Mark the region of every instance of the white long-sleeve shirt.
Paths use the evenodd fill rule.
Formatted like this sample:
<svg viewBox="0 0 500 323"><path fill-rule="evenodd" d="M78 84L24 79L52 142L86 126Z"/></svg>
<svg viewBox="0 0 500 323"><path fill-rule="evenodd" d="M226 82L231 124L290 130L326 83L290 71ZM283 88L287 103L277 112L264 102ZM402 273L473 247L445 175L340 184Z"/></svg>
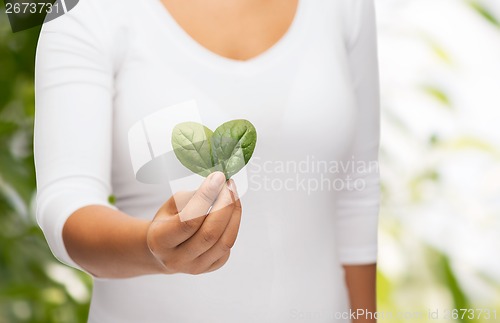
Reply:
<svg viewBox="0 0 500 323"><path fill-rule="evenodd" d="M128 134L133 125L156 112L184 102L196 102L200 120L213 130L224 121L243 118L251 121L257 129L258 139L253 159L235 181L242 192L243 216L238 239L227 264L216 272L195 276L182 274L146 276L128 279L95 279L89 321L98 323L117 322L229 323L238 322L346 322L348 305L341 264L363 264L376 262L379 185L377 162L379 135L379 96L373 0L300 0L296 15L287 33L269 50L249 61L235 61L210 52L185 33L158 0L82 0L71 12L44 25L39 40L36 62L35 158L37 175L37 219L55 256L70 266L80 268L68 255L62 237L62 228L67 218L78 208L94 204L116 207L131 216L152 219L157 210L179 187L168 181L155 184L142 183L136 179ZM116 196L116 206L108 204L110 194Z"/></svg>

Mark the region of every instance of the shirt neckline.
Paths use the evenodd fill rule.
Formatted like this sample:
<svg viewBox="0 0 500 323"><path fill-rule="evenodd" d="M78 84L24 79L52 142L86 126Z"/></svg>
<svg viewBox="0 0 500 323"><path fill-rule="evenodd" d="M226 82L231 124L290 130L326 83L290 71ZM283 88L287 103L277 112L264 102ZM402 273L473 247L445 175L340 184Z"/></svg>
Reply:
<svg viewBox="0 0 500 323"><path fill-rule="evenodd" d="M283 36L269 48L256 56L246 60L238 60L226 57L216 53L203 46L190 36L177 22L160 0L150 0L155 7L156 16L160 19L161 28L165 31L173 42L187 55L191 57L200 63L215 69L238 74L256 74L269 67L283 58L298 42L299 37L304 31L303 25L305 22L307 14L307 0L298 0L296 11L292 21Z"/></svg>

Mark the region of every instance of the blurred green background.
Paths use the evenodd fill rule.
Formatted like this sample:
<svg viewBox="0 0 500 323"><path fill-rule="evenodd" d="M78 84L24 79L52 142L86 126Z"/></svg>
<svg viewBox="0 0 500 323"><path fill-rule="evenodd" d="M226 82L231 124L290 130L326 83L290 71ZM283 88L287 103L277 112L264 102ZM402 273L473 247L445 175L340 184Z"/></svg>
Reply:
<svg viewBox="0 0 500 323"><path fill-rule="evenodd" d="M451 316L449 321L468 322L500 322L500 225L500 183L498 126L500 103L498 91L500 82L500 0L477 1L457 0L377 0L379 28L383 118L382 123L381 170L383 186L380 226L378 289L379 312L386 315L379 322L442 322L446 313ZM32 147L34 104L33 71L38 28L12 34L4 9L0 15L0 322L86 322L92 280L84 274L60 264L52 255L34 217L34 198L35 184ZM486 309L492 311L489 319L478 310L474 313L458 311L456 320L451 309ZM439 320L427 317L429 311L439 311Z"/></svg>
<svg viewBox="0 0 500 323"><path fill-rule="evenodd" d="M59 264L50 251L41 231L36 224L34 213L35 174L34 174L32 141L34 108L34 60L39 28L12 34L2 1L2 9L0 13L0 229L0 323L25 322L86 322L91 282L86 275Z"/></svg>

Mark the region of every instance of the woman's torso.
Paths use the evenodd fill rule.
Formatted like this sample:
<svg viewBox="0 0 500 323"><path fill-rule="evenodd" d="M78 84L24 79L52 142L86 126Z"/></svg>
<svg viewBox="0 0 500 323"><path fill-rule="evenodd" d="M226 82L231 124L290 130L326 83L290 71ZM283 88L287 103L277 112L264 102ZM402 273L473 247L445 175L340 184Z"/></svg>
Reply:
<svg viewBox="0 0 500 323"><path fill-rule="evenodd" d="M135 180L128 145L128 130L136 122L160 109L192 99L196 100L202 122L212 129L228 120L242 118L251 121L257 129L258 141L254 156L244 173L245 178L236 181L242 196L243 216L238 239L227 264L216 272L198 276L182 275L141 277L123 280L95 280L89 322L177 322L181 323L216 322L341 322L334 316L348 308L341 267L336 257L334 228L335 191L332 187L337 174L323 167L347 158L356 113L346 54L342 16L343 1L300 1L291 26L281 39L268 50L244 62L226 58L207 49L188 36L158 0L137 1L127 17L121 17L110 32L116 32L117 52L114 105L112 181L116 204L122 211L137 217L152 218L160 205L173 193L171 183L145 184Z"/></svg>

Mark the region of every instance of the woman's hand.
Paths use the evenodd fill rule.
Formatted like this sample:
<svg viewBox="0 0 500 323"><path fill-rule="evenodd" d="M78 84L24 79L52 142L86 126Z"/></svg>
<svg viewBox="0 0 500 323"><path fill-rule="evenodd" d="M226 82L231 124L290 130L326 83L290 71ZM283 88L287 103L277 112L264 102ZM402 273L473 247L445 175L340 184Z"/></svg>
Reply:
<svg viewBox="0 0 500 323"><path fill-rule="evenodd" d="M152 253L162 265L166 274L180 273L199 274L213 271L223 266L228 260L231 249L235 242L238 233L242 211L240 202L233 179L226 182L224 174L220 172L214 172L203 182L197 191L176 193L158 211L147 232L147 244Z"/></svg>

